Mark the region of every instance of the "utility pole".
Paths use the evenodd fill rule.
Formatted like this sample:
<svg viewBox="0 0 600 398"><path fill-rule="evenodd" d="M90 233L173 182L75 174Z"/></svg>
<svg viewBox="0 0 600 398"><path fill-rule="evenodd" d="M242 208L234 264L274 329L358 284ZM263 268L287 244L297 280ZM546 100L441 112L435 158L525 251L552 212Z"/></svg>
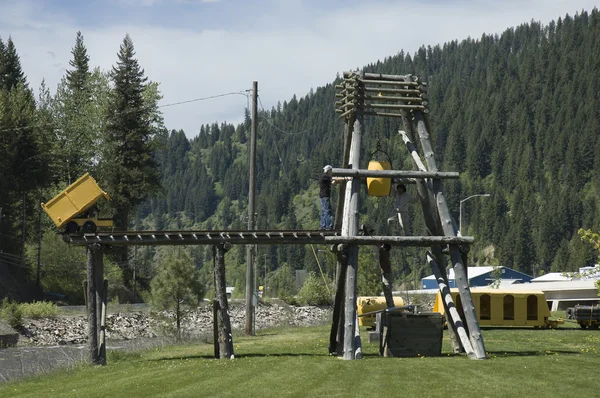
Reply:
<svg viewBox="0 0 600 398"><path fill-rule="evenodd" d="M256 151L257 117L258 81L253 81L252 104L252 118L249 157L249 183L248 206L248 230L254 230L255 204L255 173ZM254 322L254 293L253 289L254 281L254 265L255 245L247 245L247 252L246 288L245 335L255 335Z"/></svg>
<svg viewBox="0 0 600 398"><path fill-rule="evenodd" d="M41 261L42 239L42 209L40 205L39 210L39 217L38 221L39 229L38 242L37 263L36 284L38 292L38 294L41 294L40 278L41 268Z"/></svg>

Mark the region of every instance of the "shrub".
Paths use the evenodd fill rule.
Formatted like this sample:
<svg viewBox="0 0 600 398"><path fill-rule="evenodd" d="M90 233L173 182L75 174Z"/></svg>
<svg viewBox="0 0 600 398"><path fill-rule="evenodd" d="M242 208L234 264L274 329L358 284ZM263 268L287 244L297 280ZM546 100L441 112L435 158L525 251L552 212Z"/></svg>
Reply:
<svg viewBox="0 0 600 398"><path fill-rule="evenodd" d="M5 298L2 302L0 309L0 315L11 327L15 329L19 329L23 327L22 313L19 305L15 302Z"/></svg>
<svg viewBox="0 0 600 398"><path fill-rule="evenodd" d="M160 311L167 311L173 313L173 318L166 316L162 320L170 324L170 328L176 335L179 340L182 335L182 320L188 316L191 312L198 307L204 295L204 287L200 284L193 260L187 252L174 249L163 252L158 264L159 271L151 282L152 303L154 308Z"/></svg>
<svg viewBox="0 0 600 398"><path fill-rule="evenodd" d="M306 279L298 295L298 297L301 303L309 305L327 305L332 303L332 298L323 280L313 272L311 272Z"/></svg>
<svg viewBox="0 0 600 398"><path fill-rule="evenodd" d="M43 301L35 301L32 303L24 303L19 305L21 312L23 317L28 318L36 319L54 317L59 314L59 309L54 303Z"/></svg>

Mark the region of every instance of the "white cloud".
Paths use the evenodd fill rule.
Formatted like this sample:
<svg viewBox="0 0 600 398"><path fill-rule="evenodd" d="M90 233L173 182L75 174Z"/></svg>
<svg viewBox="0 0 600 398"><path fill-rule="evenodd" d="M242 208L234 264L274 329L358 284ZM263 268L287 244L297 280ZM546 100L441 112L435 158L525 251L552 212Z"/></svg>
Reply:
<svg viewBox="0 0 600 398"><path fill-rule="evenodd" d="M136 47L137 56L150 79L161 83L164 104L252 88L252 81L257 80L263 105L268 108L291 97L294 93L302 97L312 88L330 83L338 72L356 68L396 54L401 50L412 53L421 45L434 45L456 39L479 36L483 33L500 33L507 28L534 20L546 23L567 13L572 15L583 9L591 11L593 1L446 1L422 2L381 0L360 3L346 8L342 6L321 8L318 12L303 2L278 2L259 8L259 13L253 16L221 15L219 31L137 24L96 27L85 25L86 17L79 22L57 11L52 15L42 13L35 3L20 2L4 8L0 20L0 35L13 37L31 85L36 88L44 77L51 88L55 86L68 66L76 31L81 30L93 64L108 70L115 63L119 46L126 33L130 34ZM189 137L197 134L200 124L216 121L240 122L247 102L243 96L230 96L163 109L168 129L184 128ZM168 0L135 0L155 2ZM198 26L203 26L200 13Z"/></svg>

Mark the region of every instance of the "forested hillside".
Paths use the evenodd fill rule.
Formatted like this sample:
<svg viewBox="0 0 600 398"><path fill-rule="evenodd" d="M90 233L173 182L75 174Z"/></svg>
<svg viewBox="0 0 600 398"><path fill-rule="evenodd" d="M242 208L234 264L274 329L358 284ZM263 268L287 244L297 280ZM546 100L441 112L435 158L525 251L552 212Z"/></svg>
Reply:
<svg viewBox="0 0 600 398"><path fill-rule="evenodd" d="M572 270L594 260L594 255L575 234L579 227L598 229L600 221L598 205L600 160L599 120L600 18L596 9L590 14L563 17L545 27L534 22L510 29L501 34L422 48L414 55L400 54L365 67L367 71L394 74L414 74L429 83L429 101L436 154L444 170L462 172L458 183L444 183L457 223L459 201L474 193L490 193L491 197L465 202L464 233L475 236L478 242L474 260L481 264L501 264L527 273ZM339 165L341 158L342 124L334 113L334 84L320 88L299 99L295 97L274 109L261 111L258 150L258 224L260 228L316 228L318 220L316 180L324 163ZM243 228L247 192L246 143L249 123L237 126L215 124L203 126L199 135L189 142L182 132L172 132L167 151L162 155L165 198L154 201L148 210L156 219L163 215L158 227L175 222L177 226L212 228ZM378 138L391 157L395 168L408 167L407 156L397 132L402 126L395 120L370 119L368 123L362 167L366 167ZM364 220L384 233L392 199L370 198L363 202ZM306 255L284 257L298 269L313 261L311 251L299 249ZM421 219L416 211L416 228Z"/></svg>
<svg viewBox="0 0 600 398"><path fill-rule="evenodd" d="M569 271L594 262L597 254L576 235L579 228L600 229L600 73L600 14L597 10L560 18L546 26L533 21L502 33L420 48L415 54L400 53L365 67L365 71L392 74L413 74L429 84L428 100L436 155L442 171L460 171L461 180L443 183L449 203L458 224L460 200L474 194L489 193L491 197L470 199L463 208L463 234L477 238L469 265L502 265L535 275L551 271ZM162 187L156 194L148 190L147 200L138 207L133 226L146 229L244 229L247 223L249 114L246 109L245 122L237 126L225 123L204 124L197 133L176 131L167 133L157 124L155 157ZM259 102L256 212L258 229L317 229L319 220L318 179L324 164L341 165L342 124L334 110L336 78L330 84L265 110ZM272 293L291 290L294 269L318 270L316 256L331 277L334 271L333 256L321 247L287 246L258 247L259 283L268 273ZM407 152L397 132L402 126L398 119L376 119L367 117L361 168L366 168L378 140L391 158L394 168L411 168ZM392 210L392 199L367 197L363 191L361 223L369 223L380 235L395 233L385 222ZM392 253L395 275L413 280L428 273L420 249L394 249ZM227 254L228 282L242 290L245 276L245 249L237 246ZM135 254L140 281L145 285L152 276L153 249L145 249ZM211 248L196 247L189 249L207 284L210 280ZM16 183L9 191L11 203L18 204L24 193L36 190ZM425 234L419 207L411 209L415 234ZM361 259L367 264L372 261L369 248L363 248ZM361 275L364 283L376 269L374 265ZM34 229L35 213L32 207L27 226ZM36 185L37 173L24 181ZM37 113L44 109L43 102L37 101ZM18 212L12 224L18 232ZM34 243L35 234L30 232L27 238ZM102 186L102 168L97 175ZM8 234L3 223L0 232Z"/></svg>

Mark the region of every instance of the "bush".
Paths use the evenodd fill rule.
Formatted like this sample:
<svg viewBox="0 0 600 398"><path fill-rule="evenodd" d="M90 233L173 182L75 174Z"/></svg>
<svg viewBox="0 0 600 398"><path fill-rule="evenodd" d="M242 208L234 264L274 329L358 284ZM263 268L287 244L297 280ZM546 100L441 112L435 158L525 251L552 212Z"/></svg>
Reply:
<svg viewBox="0 0 600 398"><path fill-rule="evenodd" d="M35 301L32 303L24 303L19 305L21 313L23 317L28 318L36 319L54 317L59 314L59 309L54 303L43 301Z"/></svg>
<svg viewBox="0 0 600 398"><path fill-rule="evenodd" d="M309 305L328 305L332 303L332 297L327 288L323 280L313 272L310 272L298 295L298 298L301 303Z"/></svg>
<svg viewBox="0 0 600 398"><path fill-rule="evenodd" d="M0 309L0 317L6 321L11 327L15 329L19 329L23 327L22 313L19 305L15 302L5 298L2 302Z"/></svg>

